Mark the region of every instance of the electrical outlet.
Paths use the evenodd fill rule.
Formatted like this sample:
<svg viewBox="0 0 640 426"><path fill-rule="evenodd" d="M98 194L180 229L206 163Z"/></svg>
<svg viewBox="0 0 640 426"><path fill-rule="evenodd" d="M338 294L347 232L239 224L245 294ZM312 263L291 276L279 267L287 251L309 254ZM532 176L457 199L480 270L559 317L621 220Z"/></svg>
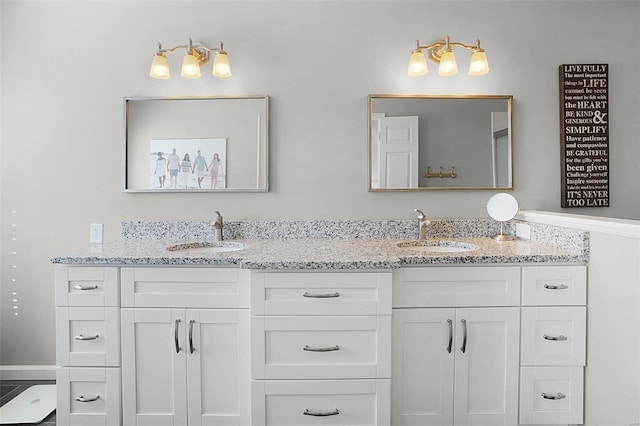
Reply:
<svg viewBox="0 0 640 426"><path fill-rule="evenodd" d="M526 240L530 240L530 236L531 232L530 229L530 225L526 224L518 223L516 225L516 236L521 239Z"/></svg>
<svg viewBox="0 0 640 426"><path fill-rule="evenodd" d="M90 224L90 235L89 242L95 244L102 244L103 242L104 225L102 224Z"/></svg>

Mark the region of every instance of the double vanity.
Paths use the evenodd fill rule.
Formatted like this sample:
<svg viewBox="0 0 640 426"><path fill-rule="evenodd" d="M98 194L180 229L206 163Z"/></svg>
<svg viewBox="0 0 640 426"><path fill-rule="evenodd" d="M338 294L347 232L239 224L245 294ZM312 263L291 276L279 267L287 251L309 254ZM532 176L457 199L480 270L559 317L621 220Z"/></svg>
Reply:
<svg viewBox="0 0 640 426"><path fill-rule="evenodd" d="M419 239L416 221L265 221L224 223L224 241L218 240L209 222L123 222L122 240L55 258L58 412L59 425L269 425L471 425L582 424L583 415L583 379L585 366L587 233L527 223L530 240L494 241L495 222L480 220L435 220L425 241Z"/></svg>

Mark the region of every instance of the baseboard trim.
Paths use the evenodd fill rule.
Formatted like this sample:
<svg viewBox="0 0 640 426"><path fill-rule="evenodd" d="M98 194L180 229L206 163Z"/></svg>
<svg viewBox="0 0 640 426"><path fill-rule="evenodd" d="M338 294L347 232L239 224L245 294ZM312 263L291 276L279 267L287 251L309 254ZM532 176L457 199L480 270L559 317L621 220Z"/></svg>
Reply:
<svg viewBox="0 0 640 426"><path fill-rule="evenodd" d="M44 365L0 365L0 380L55 380L56 376L56 366Z"/></svg>

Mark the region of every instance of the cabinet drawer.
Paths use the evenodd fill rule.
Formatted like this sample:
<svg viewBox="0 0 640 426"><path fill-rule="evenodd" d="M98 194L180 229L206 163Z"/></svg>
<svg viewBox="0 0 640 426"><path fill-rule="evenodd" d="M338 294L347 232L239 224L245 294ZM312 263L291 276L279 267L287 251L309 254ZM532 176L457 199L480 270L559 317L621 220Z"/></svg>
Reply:
<svg viewBox="0 0 640 426"><path fill-rule="evenodd" d="M253 381L252 386L252 426L303 426L308 425L375 426L388 426L390 422L390 379L378 380L345 380L289 381Z"/></svg>
<svg viewBox="0 0 640 426"><path fill-rule="evenodd" d="M522 309L522 341L521 361L523 365L567 365L584 366L586 361L586 307L527 307Z"/></svg>
<svg viewBox="0 0 640 426"><path fill-rule="evenodd" d="M252 313L256 315L364 315L391 314L391 298L392 276L390 272L371 273L353 272L339 273L325 272L300 273L296 272L252 272Z"/></svg>
<svg viewBox="0 0 640 426"><path fill-rule="evenodd" d="M479 306L520 306L520 267L417 267L415 268L402 268L394 271L393 302L393 307L447 307L454 306L458 307Z"/></svg>
<svg viewBox="0 0 640 426"><path fill-rule="evenodd" d="M527 306L538 305L586 305L586 287L587 279L585 266L533 266L529 267L523 267L522 276L522 304Z"/></svg>
<svg viewBox="0 0 640 426"><path fill-rule="evenodd" d="M256 379L321 379L364 378L389 378L391 351L389 344L391 337L391 316L307 317L252 317L252 334L254 341L252 348L252 377Z"/></svg>
<svg viewBox="0 0 640 426"><path fill-rule="evenodd" d="M521 367L520 413L520 424L583 424L583 367Z"/></svg>
<svg viewBox="0 0 640 426"><path fill-rule="evenodd" d="M56 374L57 408L56 416L58 424L73 426L110 426L121 425L120 384L120 368L58 368Z"/></svg>
<svg viewBox="0 0 640 426"><path fill-rule="evenodd" d="M119 293L118 268L114 267L59 267L55 269L55 298L56 306L119 306Z"/></svg>
<svg viewBox="0 0 640 426"><path fill-rule="evenodd" d="M95 367L108 366L120 366L119 308L115 307L57 307L56 312L56 331L57 335L56 354L56 365L61 366L91 366Z"/></svg>
<svg viewBox="0 0 640 426"><path fill-rule="evenodd" d="M135 268L121 268L122 296L122 307L129 307L224 308L249 308L249 284L248 280L249 272L238 268L189 268L135 267Z"/></svg>

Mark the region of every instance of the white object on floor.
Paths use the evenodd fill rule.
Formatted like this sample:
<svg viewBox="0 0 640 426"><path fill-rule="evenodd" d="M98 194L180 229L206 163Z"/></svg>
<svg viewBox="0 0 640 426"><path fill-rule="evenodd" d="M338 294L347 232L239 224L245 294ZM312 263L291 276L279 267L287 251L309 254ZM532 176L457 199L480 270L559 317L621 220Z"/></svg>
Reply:
<svg viewBox="0 0 640 426"><path fill-rule="evenodd" d="M42 422L56 407L56 385L34 385L24 391L0 408L0 425L28 423L34 424Z"/></svg>

